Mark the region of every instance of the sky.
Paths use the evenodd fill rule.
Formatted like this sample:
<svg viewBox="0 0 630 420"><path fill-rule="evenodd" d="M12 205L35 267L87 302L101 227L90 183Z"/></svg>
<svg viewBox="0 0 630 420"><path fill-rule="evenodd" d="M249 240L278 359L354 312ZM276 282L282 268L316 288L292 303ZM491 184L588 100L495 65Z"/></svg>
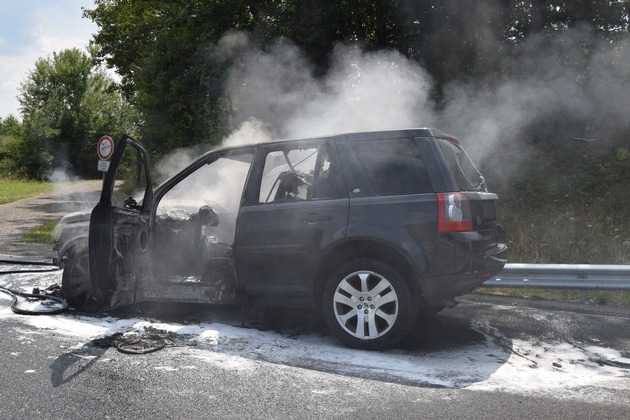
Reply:
<svg viewBox="0 0 630 420"><path fill-rule="evenodd" d="M97 26L89 20L82 17L82 7L90 8L93 4L93 0L0 0L0 117L4 118L10 114L19 115L19 104L16 97L20 83L24 81L37 58L51 55L53 51L75 47L86 48Z"/></svg>

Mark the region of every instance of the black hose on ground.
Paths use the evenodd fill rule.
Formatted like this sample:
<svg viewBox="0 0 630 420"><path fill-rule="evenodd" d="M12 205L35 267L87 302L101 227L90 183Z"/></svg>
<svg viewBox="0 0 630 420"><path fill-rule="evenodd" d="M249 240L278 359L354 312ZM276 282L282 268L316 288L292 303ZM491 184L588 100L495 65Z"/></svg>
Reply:
<svg viewBox="0 0 630 420"><path fill-rule="evenodd" d="M62 313L68 309L68 303L61 295L61 288L57 285L52 285L43 291L36 288L30 293L15 290L0 286L0 291L8 295L12 298L11 308L14 313L24 315L49 315ZM143 334L126 336L118 333L100 340L112 344L119 352L133 355L145 354L161 350L167 346L174 346L174 333L147 328ZM37 269L0 271L0 275L32 273L42 273L60 271L62 268L49 263L10 259L0 259L0 263L16 265L45 266L54 267L47 269ZM28 308L28 304L39 303L35 308Z"/></svg>
<svg viewBox="0 0 630 420"><path fill-rule="evenodd" d="M16 265L20 265L43 266L53 266L58 267L51 262L48 262L40 260L20 260L18 256L18 258L5 258L8 256L4 254L3 258L0 258L0 264Z"/></svg>
<svg viewBox="0 0 630 420"><path fill-rule="evenodd" d="M28 293L15 290L0 286L0 292L3 292L13 298L12 299L11 308L14 313L24 315L49 315L62 313L68 309L68 304L65 299L59 296L55 296L49 293ZM36 309L28 308L27 304L33 304L33 302L38 302ZM24 298L26 302L21 302L19 298Z"/></svg>
<svg viewBox="0 0 630 420"><path fill-rule="evenodd" d="M0 275L18 274L23 273L41 273L54 272L62 270L61 268L53 268L51 269L31 270L18 270L0 271Z"/></svg>
<svg viewBox="0 0 630 420"><path fill-rule="evenodd" d="M60 296L60 289L58 285L53 285L41 292L37 288L31 293L24 292L0 286L0 291L8 295L12 298L11 308L14 313L24 315L44 315L57 314L68 310L68 303L64 298ZM0 263L15 265L42 266L54 267L55 268L44 269L12 270L0 271L0 275L38 273L46 273L59 271L63 269L53 264L44 262L13 259L0 259Z"/></svg>

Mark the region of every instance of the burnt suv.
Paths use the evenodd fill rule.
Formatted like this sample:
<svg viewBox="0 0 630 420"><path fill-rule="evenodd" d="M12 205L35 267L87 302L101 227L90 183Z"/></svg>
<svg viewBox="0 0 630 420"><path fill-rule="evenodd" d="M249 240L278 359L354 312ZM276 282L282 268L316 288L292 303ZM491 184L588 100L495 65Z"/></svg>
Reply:
<svg viewBox="0 0 630 420"><path fill-rule="evenodd" d="M79 308L103 309L149 301L280 306L315 309L333 334L351 347L374 348L391 346L411 331L420 315L439 311L456 296L469 292L503 269L506 250L502 229L496 223L496 195L487 191L485 181L457 140L428 128L345 134L327 137L263 143L210 151L154 189L152 185L147 154L143 147L128 137L118 140L98 203L90 214L72 214L61 220L55 246L58 260L64 266L63 291L70 303Z"/></svg>

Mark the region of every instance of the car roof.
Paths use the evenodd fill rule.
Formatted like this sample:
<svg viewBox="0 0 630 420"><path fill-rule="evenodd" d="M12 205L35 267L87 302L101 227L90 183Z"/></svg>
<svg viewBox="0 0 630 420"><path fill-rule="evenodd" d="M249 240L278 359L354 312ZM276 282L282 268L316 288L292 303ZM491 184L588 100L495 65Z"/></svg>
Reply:
<svg viewBox="0 0 630 420"><path fill-rule="evenodd" d="M219 147L208 151L202 154L191 163L174 175L163 181L157 188L158 190L164 185L168 183L189 168L197 165L206 160L210 155L235 151L252 150L261 145L270 145L304 141L346 139L352 140L363 139L390 139L413 136L420 137L440 137L454 139L440 131L432 128L417 128L399 129L375 131L353 132L318 137L286 139L252 143L244 145L224 147Z"/></svg>
<svg viewBox="0 0 630 420"><path fill-rule="evenodd" d="M304 141L323 140L331 140L344 139L351 140L377 138L394 138L412 135L419 137L439 137L452 138L452 136L447 135L440 131L433 128L422 127L422 128L394 129L390 130L351 132L324 136L299 138L281 139L269 141L249 143L245 145L220 147L213 149L203 155L204 156L213 153L225 151L238 150L250 148L262 145L270 145L287 143Z"/></svg>

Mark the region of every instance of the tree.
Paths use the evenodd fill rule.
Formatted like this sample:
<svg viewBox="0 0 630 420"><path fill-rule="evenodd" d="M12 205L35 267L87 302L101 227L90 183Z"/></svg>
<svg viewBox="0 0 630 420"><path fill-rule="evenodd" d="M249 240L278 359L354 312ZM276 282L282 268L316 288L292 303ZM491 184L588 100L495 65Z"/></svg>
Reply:
<svg viewBox="0 0 630 420"><path fill-rule="evenodd" d="M94 9L86 11L86 15L99 25L99 32L95 35L94 44L97 58L115 68L122 77L122 86L127 98L141 111L144 121L142 135L150 149L157 154L175 147L208 142L217 143L223 134L224 113L221 99L223 80L225 76L225 65L212 54L211 47L230 29L252 29L253 18L247 2L210 0L194 1L174 1L156 0L137 2L110 0L96 0Z"/></svg>
<svg viewBox="0 0 630 420"><path fill-rule="evenodd" d="M10 115L4 119L0 118L0 136L5 136L20 137L21 135L22 124L20 122L15 116Z"/></svg>
<svg viewBox="0 0 630 420"><path fill-rule="evenodd" d="M54 54L49 58L40 58L36 62L33 70L21 87L19 98L23 119L24 142L20 156L26 175L39 178L45 177L50 168L61 166L80 176L96 176L94 145L97 138L104 134L116 135L134 130L137 115L133 108L125 101L112 80L93 63L89 55L77 49L68 49Z"/></svg>
<svg viewBox="0 0 630 420"><path fill-rule="evenodd" d="M289 39L303 50L314 66L317 74L324 74L328 68L330 55L336 42L361 42L368 49L399 48L401 36L397 8L401 1L370 0L329 2L284 0L247 1L243 0L154 0L139 2L116 0L96 0L94 8L84 13L100 27L93 40L97 59L116 69L122 77L122 85L127 98L138 108L144 117L143 136L153 153L163 153L174 147L204 143L217 144L226 134L226 119L229 109L223 97L223 87L229 65L215 50L216 43L230 30L247 31L258 47L264 48L281 37Z"/></svg>
<svg viewBox="0 0 630 420"><path fill-rule="evenodd" d="M173 148L203 143L216 144L225 136L229 122L230 104L225 101L223 88L229 65L216 51L216 44L230 30L245 31L258 48L265 49L282 36L297 45L313 65L315 76L324 76L329 69L331 53L337 42L357 43L367 50L395 49L420 63L430 74L434 83L434 96L438 103L444 103L444 88L452 84L472 81L492 83L504 77L519 77L518 58L541 55L537 51L548 45L560 46L562 37L569 29L587 25L595 36L588 34L582 39L575 38L569 48L556 48L560 59L575 67L574 50L579 47L587 55L601 44L601 38L613 41L628 31L629 2L536 0L485 0L464 4L458 0L344 0L321 2L310 0L229 0L149 0L141 2L120 0L96 0L95 7L84 13L100 27L94 39L95 57L120 72L125 95L143 115L142 136L154 153L162 154ZM531 38L537 38L540 48L532 52Z"/></svg>
<svg viewBox="0 0 630 420"><path fill-rule="evenodd" d="M7 176L12 178L19 175L19 166L14 158L18 152L20 146L22 142L22 125L19 120L12 115L7 116L3 121L0 117L0 176Z"/></svg>

